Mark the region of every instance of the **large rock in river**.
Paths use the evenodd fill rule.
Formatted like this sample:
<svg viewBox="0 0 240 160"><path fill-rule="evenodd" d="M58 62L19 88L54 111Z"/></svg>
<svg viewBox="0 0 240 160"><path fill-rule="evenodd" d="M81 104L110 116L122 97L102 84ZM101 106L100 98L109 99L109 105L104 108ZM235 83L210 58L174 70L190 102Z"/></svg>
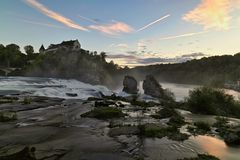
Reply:
<svg viewBox="0 0 240 160"><path fill-rule="evenodd" d="M164 93L164 91L160 84L159 83L152 75L147 75L144 81L143 82L143 89L145 94L148 95L153 96L151 97L159 98L163 97Z"/></svg>
<svg viewBox="0 0 240 160"><path fill-rule="evenodd" d="M124 85L123 91L130 94L137 94L138 91L137 86L137 82L135 78L131 76L125 76L123 82L123 87Z"/></svg>

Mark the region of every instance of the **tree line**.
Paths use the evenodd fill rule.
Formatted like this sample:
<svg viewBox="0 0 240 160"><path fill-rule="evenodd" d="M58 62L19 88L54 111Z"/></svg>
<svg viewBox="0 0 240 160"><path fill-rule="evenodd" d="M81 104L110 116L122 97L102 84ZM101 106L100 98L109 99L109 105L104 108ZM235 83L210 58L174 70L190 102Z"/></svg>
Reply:
<svg viewBox="0 0 240 160"><path fill-rule="evenodd" d="M240 53L236 53L238 54L232 55L215 56L209 57L205 57L201 59L196 60L196 59L188 61L183 63L169 64L160 64L156 65L144 66L133 68L130 72L130 74L134 74L137 77L141 79L147 74L151 74L156 76L160 81L164 81L176 83L202 84L206 85L221 86L228 82L232 82L236 83L240 78Z"/></svg>

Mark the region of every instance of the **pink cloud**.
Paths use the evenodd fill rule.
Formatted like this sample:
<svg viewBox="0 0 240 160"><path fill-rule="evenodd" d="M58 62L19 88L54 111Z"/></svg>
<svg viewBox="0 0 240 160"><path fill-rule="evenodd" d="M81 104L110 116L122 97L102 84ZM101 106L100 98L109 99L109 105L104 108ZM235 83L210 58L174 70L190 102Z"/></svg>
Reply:
<svg viewBox="0 0 240 160"><path fill-rule="evenodd" d="M202 2L194 9L188 13L183 16L183 20L190 22L191 22L204 26L204 29L214 28L219 29L229 29L230 23L230 21L232 18L230 14L232 11L236 2L239 2L239 0L202 0Z"/></svg>
<svg viewBox="0 0 240 160"><path fill-rule="evenodd" d="M122 22L114 22L110 24L100 25L90 25L89 28L99 31L105 34L113 35L117 35L121 33L129 33L133 31L133 28L130 26Z"/></svg>
<svg viewBox="0 0 240 160"><path fill-rule="evenodd" d="M25 2L29 5L35 8L41 12L45 15L61 23L62 23L67 26L72 28L84 31L88 31L88 29L80 25L65 17L60 14L53 11L49 9L42 4L40 3L36 0L26 0Z"/></svg>

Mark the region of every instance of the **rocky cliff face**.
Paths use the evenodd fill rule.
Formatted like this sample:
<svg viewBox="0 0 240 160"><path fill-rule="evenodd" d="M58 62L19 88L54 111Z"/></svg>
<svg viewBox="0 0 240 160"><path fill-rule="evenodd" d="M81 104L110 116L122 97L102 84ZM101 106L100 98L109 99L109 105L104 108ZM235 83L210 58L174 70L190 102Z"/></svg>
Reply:
<svg viewBox="0 0 240 160"><path fill-rule="evenodd" d="M137 82L135 78L131 76L125 76L123 82L123 87L124 85L123 91L130 94L137 94L138 91L137 86Z"/></svg>
<svg viewBox="0 0 240 160"><path fill-rule="evenodd" d="M164 93L164 90L163 89L157 80L151 75L147 75L144 81L143 82L143 87L144 93L153 97L159 98L163 97Z"/></svg>

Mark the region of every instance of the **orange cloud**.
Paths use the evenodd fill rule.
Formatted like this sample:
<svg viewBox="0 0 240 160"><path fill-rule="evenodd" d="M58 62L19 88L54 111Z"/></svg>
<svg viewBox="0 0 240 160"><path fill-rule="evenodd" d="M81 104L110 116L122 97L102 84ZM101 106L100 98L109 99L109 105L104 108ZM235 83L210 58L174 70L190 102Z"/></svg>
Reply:
<svg viewBox="0 0 240 160"><path fill-rule="evenodd" d="M124 23L120 22L114 22L114 23L103 25L93 25L89 26L89 28L99 31L105 34L113 35L117 35L121 33L129 33L133 31L133 28L130 26Z"/></svg>
<svg viewBox="0 0 240 160"><path fill-rule="evenodd" d="M185 15L183 16L183 20L191 22L202 25L206 29L212 28L223 29L229 29L230 21L232 18L230 14L234 6L235 2L240 1L238 0L202 0L202 2L194 9Z"/></svg>
<svg viewBox="0 0 240 160"><path fill-rule="evenodd" d="M41 12L45 15L57 21L62 23L67 26L72 28L84 31L88 31L88 29L82 26L80 26L80 25L65 17L61 15L60 14L48 9L48 8L43 5L36 0L26 0L25 2L31 6L35 8Z"/></svg>

